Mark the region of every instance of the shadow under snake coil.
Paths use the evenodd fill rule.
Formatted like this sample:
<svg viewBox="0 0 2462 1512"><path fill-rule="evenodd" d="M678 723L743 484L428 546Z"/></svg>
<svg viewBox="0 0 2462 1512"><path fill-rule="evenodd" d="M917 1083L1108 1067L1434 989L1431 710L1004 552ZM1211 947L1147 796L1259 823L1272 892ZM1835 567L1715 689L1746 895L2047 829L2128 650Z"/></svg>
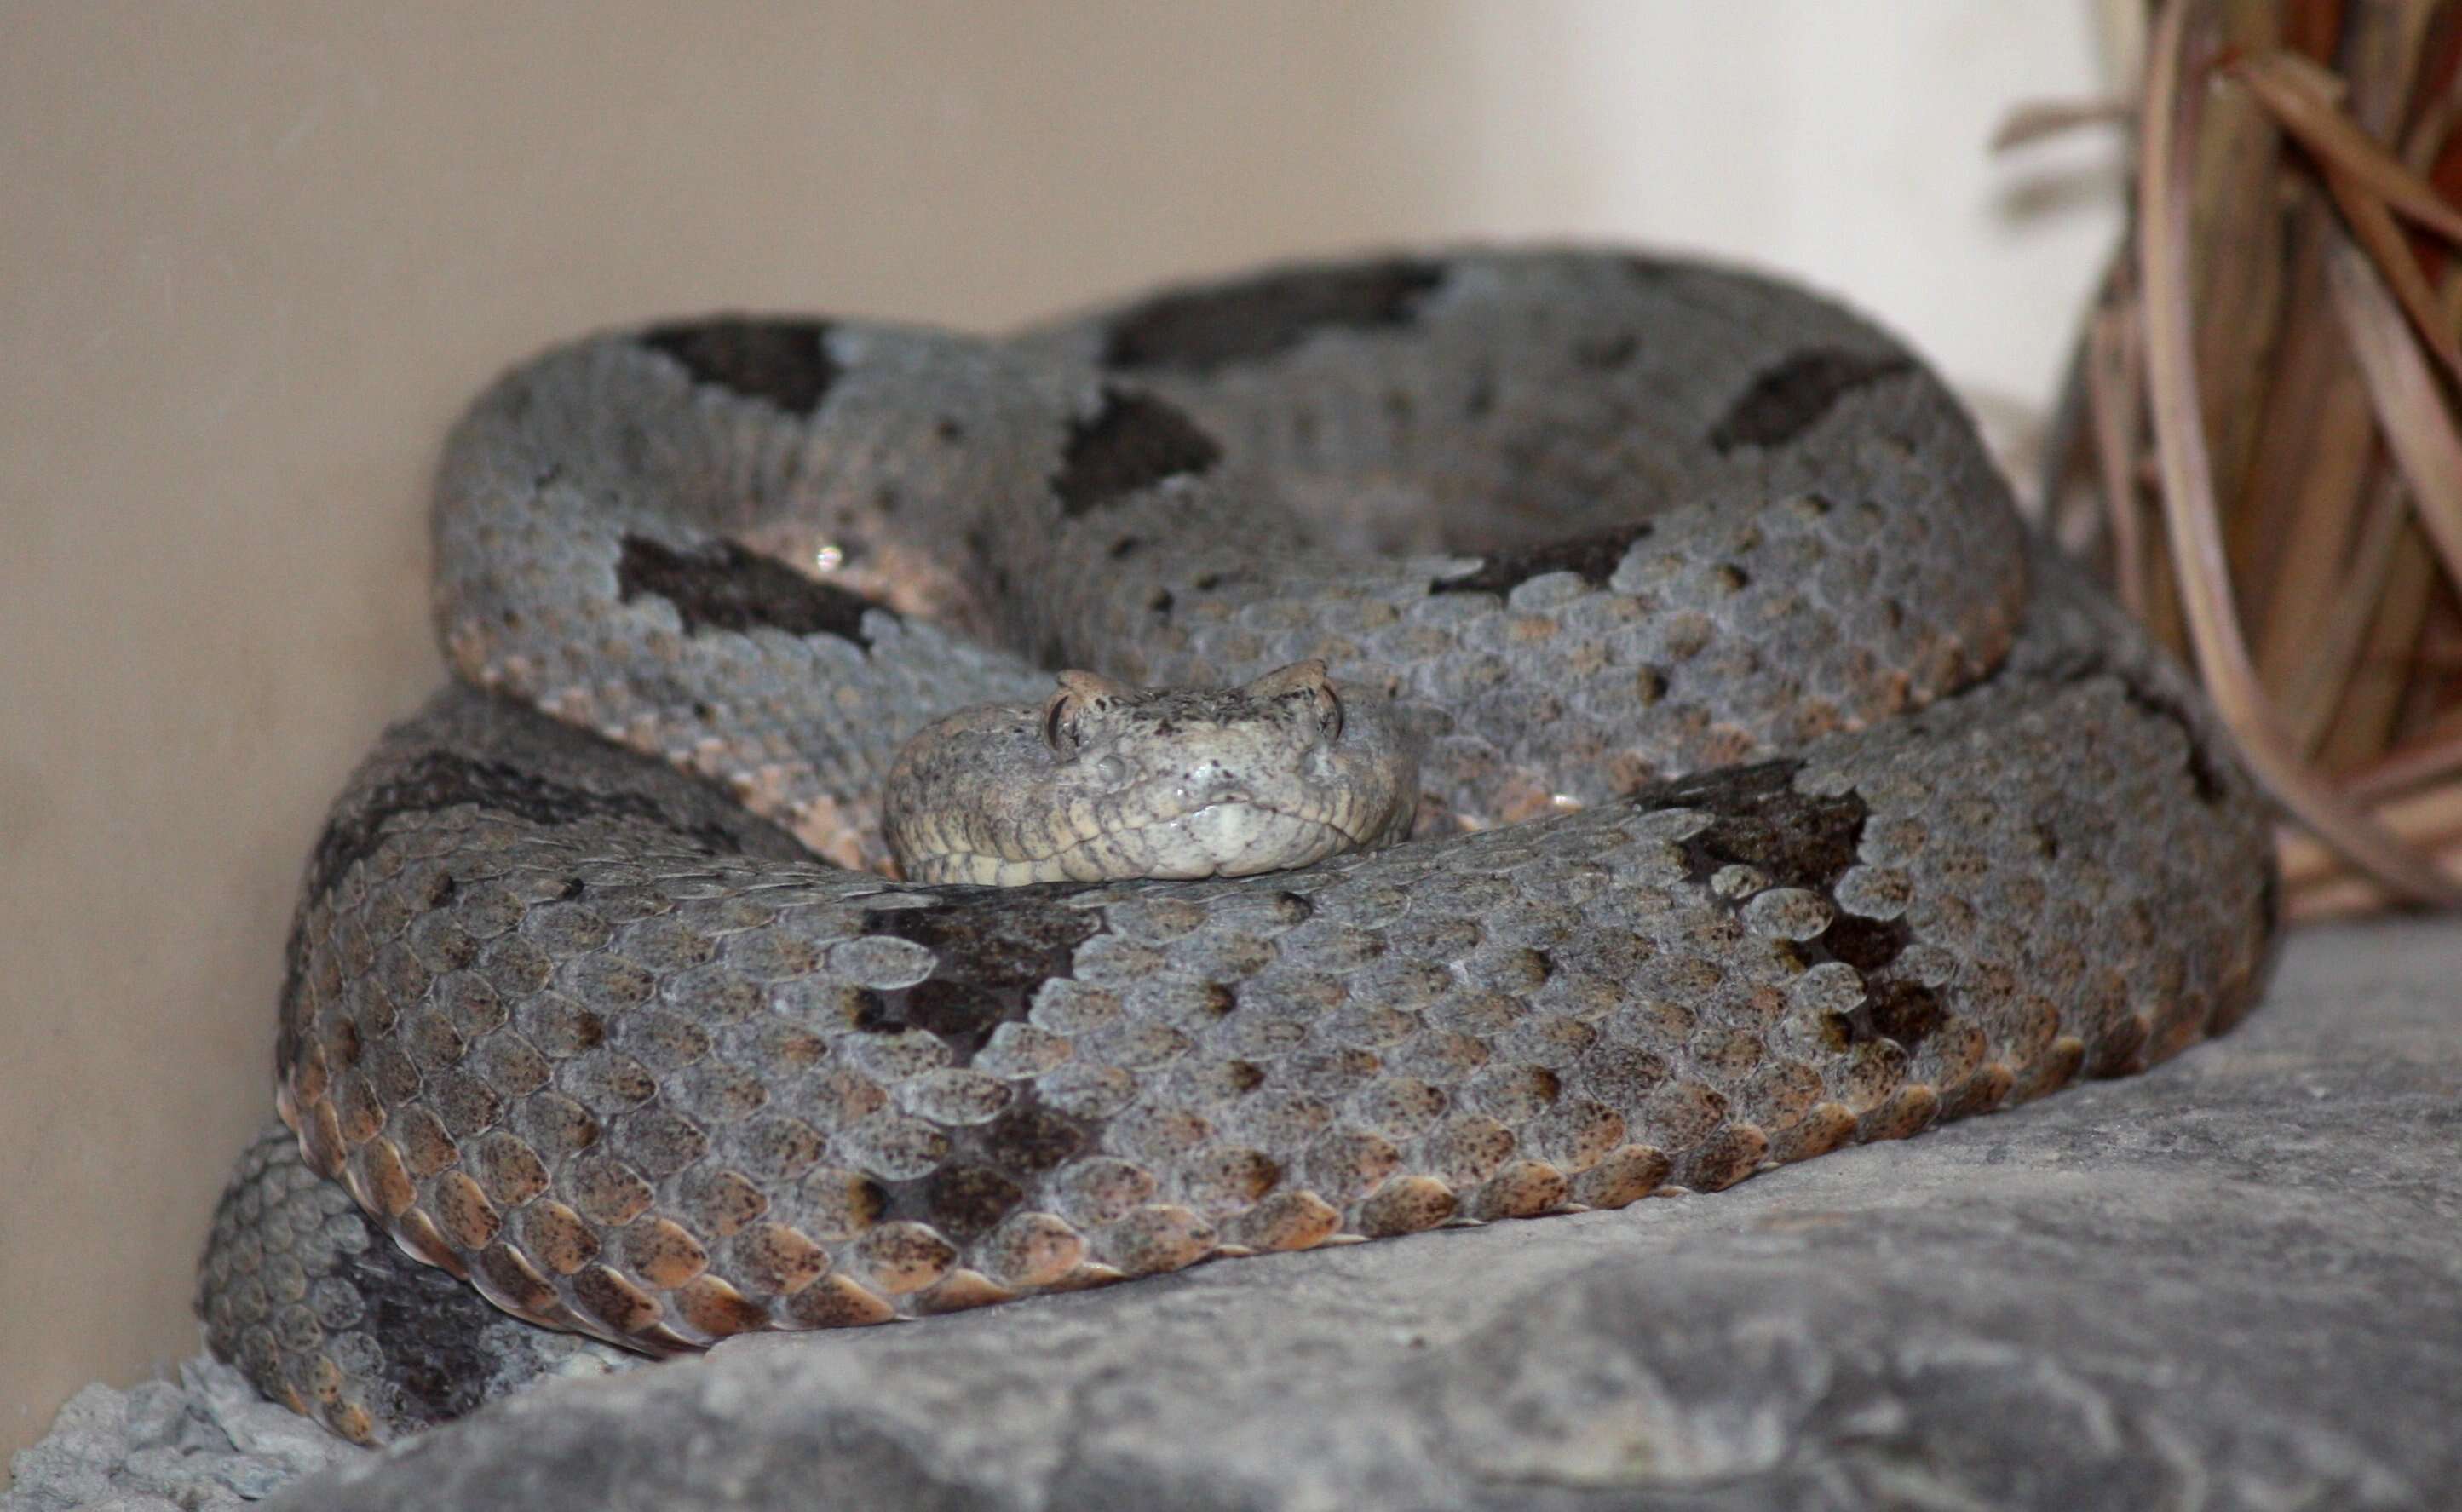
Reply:
<svg viewBox="0 0 2462 1512"><path fill-rule="evenodd" d="M364 1442L450 1417L586 1346L541 1325L659 1355L747 1330L882 1323L1256 1253L1720 1189L1765 1168L2143 1068L2235 1021L2266 976L2277 897L2264 809L2192 687L2102 597L2029 540L1968 421L1932 373L1868 323L1780 282L1682 260L1517 250L1312 265L1170 292L1001 341L850 321L720 318L596 336L549 353L497 381L451 435L437 486L435 611L460 683L388 733L341 795L308 867L280 1008L280 1111L224 1199L202 1271L209 1340L271 1395ZM880 791L906 737L961 704L1043 702L1062 667L1143 684L1229 684L1316 658L1348 707L1417 747L1415 836L1262 875L993 886L900 884L886 872Z"/></svg>

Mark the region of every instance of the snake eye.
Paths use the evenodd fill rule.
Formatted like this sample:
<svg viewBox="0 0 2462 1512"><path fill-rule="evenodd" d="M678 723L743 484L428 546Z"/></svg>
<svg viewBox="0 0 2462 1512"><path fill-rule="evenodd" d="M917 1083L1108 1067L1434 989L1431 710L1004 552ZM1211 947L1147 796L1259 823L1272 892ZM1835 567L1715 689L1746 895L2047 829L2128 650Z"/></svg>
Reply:
<svg viewBox="0 0 2462 1512"><path fill-rule="evenodd" d="M1344 709L1338 695L1328 680L1320 683L1316 690L1316 711L1320 731L1328 744L1338 742L1344 729Z"/></svg>
<svg viewBox="0 0 2462 1512"><path fill-rule="evenodd" d="M1048 698L1044 708L1042 733L1045 744L1056 754L1064 756L1073 754L1078 743L1078 735L1073 721L1068 720L1073 709L1072 701L1066 692L1056 692Z"/></svg>
<svg viewBox="0 0 2462 1512"><path fill-rule="evenodd" d="M1041 728L1045 744L1057 755L1065 758L1074 756L1084 740L1078 723L1082 711L1101 712L1134 690L1129 686L1091 672L1072 669L1056 674L1059 687L1044 704Z"/></svg>
<svg viewBox="0 0 2462 1512"><path fill-rule="evenodd" d="M1312 659L1269 672L1246 684L1241 691L1258 701L1308 698L1323 739L1329 744L1339 741L1344 727L1343 704L1328 676L1324 660Z"/></svg>

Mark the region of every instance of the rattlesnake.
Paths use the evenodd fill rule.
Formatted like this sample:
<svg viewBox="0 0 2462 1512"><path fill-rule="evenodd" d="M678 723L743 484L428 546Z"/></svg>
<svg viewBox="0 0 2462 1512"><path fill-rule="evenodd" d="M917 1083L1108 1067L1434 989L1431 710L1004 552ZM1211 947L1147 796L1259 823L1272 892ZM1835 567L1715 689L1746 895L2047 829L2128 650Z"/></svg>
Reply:
<svg viewBox="0 0 2462 1512"><path fill-rule="evenodd" d="M281 1134L259 1142L220 1210L202 1282L209 1336L270 1393L375 1440L459 1413L561 1349L381 1242L448 1271L519 1317L663 1354L749 1329L881 1323L1248 1254L1724 1187L1765 1167L2141 1068L2232 1022L2262 985L2277 909L2263 807L2190 684L2097 594L2031 542L1955 401L1900 345L1832 304L1765 277L1678 259L1545 249L1352 260L1174 291L998 341L853 321L719 317L585 338L516 369L485 393L447 443L435 509L436 615L460 682L386 735L339 800L310 862L281 1003ZM901 742L961 705L1046 705L1063 667L1090 699L1147 684L1224 686L1314 660L1265 692L1332 697L1416 756L1395 843L1256 875L984 886L895 881L879 797Z"/></svg>

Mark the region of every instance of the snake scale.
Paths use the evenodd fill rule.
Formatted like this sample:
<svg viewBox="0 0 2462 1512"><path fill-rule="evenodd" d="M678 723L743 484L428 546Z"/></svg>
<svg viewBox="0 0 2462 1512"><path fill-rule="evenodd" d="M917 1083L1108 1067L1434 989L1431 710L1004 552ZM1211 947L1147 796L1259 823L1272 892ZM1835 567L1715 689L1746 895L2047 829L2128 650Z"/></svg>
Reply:
<svg viewBox="0 0 2462 1512"><path fill-rule="evenodd" d="M337 801L308 866L280 1005L280 1111L222 1201L200 1281L209 1340L271 1395L364 1442L445 1419L597 1339L658 1356L747 1330L885 1323L1252 1254L1720 1189L1765 1168L2143 1068L2231 1024L2263 984L2277 908L2265 809L2191 684L2101 596L2032 542L1954 400L1906 349L1834 304L1760 275L1680 259L1538 248L1297 265L1151 296L998 341L858 321L720 317L594 336L538 356L491 386L449 437L437 486L435 615L457 684L386 734ZM1087 689L1229 685L1315 659L1350 716L1400 732L1418 760L1409 840L1261 875L921 886L890 875L879 793L907 735L963 705L1045 703L1064 667Z"/></svg>

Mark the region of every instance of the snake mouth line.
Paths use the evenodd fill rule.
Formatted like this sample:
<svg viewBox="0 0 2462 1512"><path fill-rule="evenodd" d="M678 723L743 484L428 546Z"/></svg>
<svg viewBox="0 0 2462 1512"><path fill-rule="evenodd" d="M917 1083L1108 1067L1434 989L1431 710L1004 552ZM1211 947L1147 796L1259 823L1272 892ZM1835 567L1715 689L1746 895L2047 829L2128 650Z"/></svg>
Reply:
<svg viewBox="0 0 2462 1512"><path fill-rule="evenodd" d="M1024 859L971 850L942 853L939 869L992 885L1014 885L1021 882L1099 880L1117 874L1091 859L1096 848L1116 848L1149 836L1152 855L1137 875L1164 880L1194 880L1216 876L1241 876L1307 865L1342 851L1364 847L1367 838L1330 817L1289 810L1250 798L1219 800L1143 824L1107 830L1052 852ZM1215 846L1190 830L1236 826L1243 821L1258 828L1278 824L1296 828L1294 832L1280 835L1266 859L1248 863L1241 854L1214 854ZM1072 871L1071 859L1087 862ZM1186 858L1175 865L1174 851ZM1158 832L1177 830L1177 838Z"/></svg>

